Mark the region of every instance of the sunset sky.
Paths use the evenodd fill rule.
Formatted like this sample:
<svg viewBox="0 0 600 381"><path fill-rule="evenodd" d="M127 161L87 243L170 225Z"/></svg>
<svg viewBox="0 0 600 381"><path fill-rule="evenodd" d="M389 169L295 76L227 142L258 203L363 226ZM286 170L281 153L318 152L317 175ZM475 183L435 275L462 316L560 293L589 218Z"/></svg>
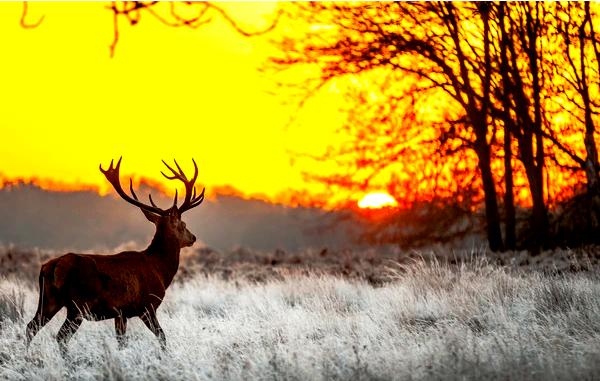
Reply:
<svg viewBox="0 0 600 381"><path fill-rule="evenodd" d="M304 182L300 171L312 169L295 165L291 152L317 153L336 138L334 133L343 117L338 110L340 95L332 88L308 104L297 123L286 128L293 107L284 105L285 97L271 94L276 89L271 79L256 71L275 50L269 42L270 35L248 38L239 35L215 13L212 22L198 29L167 27L146 13L137 26L131 27L122 19L120 26L121 36L113 59L108 51L113 37L112 14L103 3L29 3L28 23L32 23L44 16L40 27L25 30L19 25L22 3L1 3L0 10L1 49L3 53L0 125L3 140L0 158L0 178L43 179L70 187L93 186L105 192L108 184L98 170L98 164L123 155L122 173L162 181L160 160L176 158L190 171L193 156L200 167L200 182L207 186L209 194L216 186L231 186L247 195L261 194L273 199L291 189L319 192L318 186ZM259 30L271 24L276 3L256 4L221 4L246 30Z"/></svg>

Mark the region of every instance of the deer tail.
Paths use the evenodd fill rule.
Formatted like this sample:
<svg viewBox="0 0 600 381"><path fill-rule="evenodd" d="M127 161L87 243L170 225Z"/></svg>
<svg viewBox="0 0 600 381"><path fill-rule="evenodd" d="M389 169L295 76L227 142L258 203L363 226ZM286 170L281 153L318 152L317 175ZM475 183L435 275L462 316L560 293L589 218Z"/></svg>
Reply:
<svg viewBox="0 0 600 381"><path fill-rule="evenodd" d="M38 314L42 313L45 305L52 302L55 287L54 282L54 269L56 265L56 260L52 260L43 264L40 271L39 278L39 291L40 289L38 304Z"/></svg>

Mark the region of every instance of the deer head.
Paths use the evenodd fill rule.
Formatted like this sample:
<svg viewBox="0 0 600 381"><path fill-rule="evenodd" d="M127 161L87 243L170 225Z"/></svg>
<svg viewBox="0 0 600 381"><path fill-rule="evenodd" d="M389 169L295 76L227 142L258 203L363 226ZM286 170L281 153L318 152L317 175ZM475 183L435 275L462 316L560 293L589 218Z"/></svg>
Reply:
<svg viewBox="0 0 600 381"><path fill-rule="evenodd" d="M172 242L178 242L179 248L190 246L195 242L196 238L186 227L186 223L180 219L184 212L201 204L204 199L205 187L198 196L194 185L198 175L198 168L193 158L194 176L189 180L175 159L174 162L177 170L170 166L163 160L163 162L171 173L171 176L161 172L163 176L170 180L178 180L184 183L185 189L185 197L183 203L178 207L177 202L178 195L176 189L173 205L167 209L161 209L154 202L150 194L149 199L150 205L140 202L136 194L133 189L131 178L130 181L130 187L131 197L121 188L119 177L120 166L122 158L121 157L114 167L112 159L110 165L105 171L100 164L100 170L111 184L120 197L129 203L138 207L143 213L148 220L155 224L157 230L157 234Z"/></svg>

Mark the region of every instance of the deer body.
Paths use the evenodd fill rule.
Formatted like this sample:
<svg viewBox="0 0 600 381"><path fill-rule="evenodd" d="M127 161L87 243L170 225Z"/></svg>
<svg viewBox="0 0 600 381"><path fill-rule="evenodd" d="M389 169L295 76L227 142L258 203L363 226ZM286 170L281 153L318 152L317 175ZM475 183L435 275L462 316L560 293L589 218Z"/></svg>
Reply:
<svg viewBox="0 0 600 381"><path fill-rule="evenodd" d="M45 282L40 285L48 295L45 299L47 303L55 299L60 304L65 305L69 302L82 310L85 318L92 320L101 320L114 318L120 315L127 317L139 316L147 310L155 310L160 304L167 288L174 276L174 271L167 272L161 269L165 261L158 258L154 258L144 252L133 252L129 251L111 255L90 255L70 253L49 261L42 266L40 282ZM114 268L127 268L127 272L115 272Z"/></svg>
<svg viewBox="0 0 600 381"><path fill-rule="evenodd" d="M197 167L193 178L189 181L178 166L179 173L167 166L176 175L168 179L177 178L186 184L186 197L181 207L177 208L177 194L173 207L166 210L159 209L151 200L152 206L140 203L132 189L133 199L128 197L122 190L118 181L120 159L116 166L102 171L121 196L127 201L141 208L146 218L155 224L156 232L152 241L145 251L127 251L112 255L77 254L69 253L49 261L42 265L39 278L40 294L37 311L34 317L26 328L27 345L42 327L64 306L67 310L67 319L59 331L57 339L64 353L68 341L78 328L84 319L91 320L115 319L115 327L119 346L124 346L127 318L140 317L145 324L158 338L163 349L166 347L166 339L156 316L156 311L162 302L166 290L171 283L178 269L180 249L193 244L196 239L194 235L187 230L185 224L181 219L181 213L200 204L204 197L204 191L196 197L193 185L197 176Z"/></svg>

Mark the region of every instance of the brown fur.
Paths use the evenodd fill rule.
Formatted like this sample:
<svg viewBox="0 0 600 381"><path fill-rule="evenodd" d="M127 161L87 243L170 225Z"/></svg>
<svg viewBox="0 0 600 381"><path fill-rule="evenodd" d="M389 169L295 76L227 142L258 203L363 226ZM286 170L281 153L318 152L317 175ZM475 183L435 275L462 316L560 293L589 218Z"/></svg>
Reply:
<svg viewBox="0 0 600 381"><path fill-rule="evenodd" d="M159 339L162 347L166 346L165 336L156 317L156 311L164 298L166 289L171 283L178 269L180 249L193 244L196 238L186 229L185 224L181 219L181 212L198 205L203 197L203 192L199 197L191 196L186 198L183 205L177 209L176 202L171 209L163 210L138 203L148 220L156 225L156 233L148 248L142 251L127 251L112 255L96 255L69 253L57 258L52 259L42 265L39 278L40 295L36 314L26 327L27 346L44 325L64 306L67 310L67 319L59 331L57 338L62 350L66 350L66 344L84 319L91 320L115 319L115 328L119 345L124 346L127 318L140 317L146 325ZM120 194L120 185L114 183L114 176L118 177L119 162L116 168L103 171Z"/></svg>

